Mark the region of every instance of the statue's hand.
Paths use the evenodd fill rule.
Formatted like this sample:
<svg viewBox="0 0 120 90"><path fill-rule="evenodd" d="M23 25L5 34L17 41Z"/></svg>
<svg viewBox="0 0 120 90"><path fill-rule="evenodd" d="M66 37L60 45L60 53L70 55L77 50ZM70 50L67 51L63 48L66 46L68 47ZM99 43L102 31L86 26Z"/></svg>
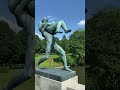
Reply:
<svg viewBox="0 0 120 90"><path fill-rule="evenodd" d="M46 27L49 25L46 24L40 29L40 33L41 31L43 38L44 36L44 35L43 32L44 34Z"/></svg>
<svg viewBox="0 0 120 90"><path fill-rule="evenodd" d="M48 25L49 26L48 24L47 24L46 23L43 27L44 31Z"/></svg>

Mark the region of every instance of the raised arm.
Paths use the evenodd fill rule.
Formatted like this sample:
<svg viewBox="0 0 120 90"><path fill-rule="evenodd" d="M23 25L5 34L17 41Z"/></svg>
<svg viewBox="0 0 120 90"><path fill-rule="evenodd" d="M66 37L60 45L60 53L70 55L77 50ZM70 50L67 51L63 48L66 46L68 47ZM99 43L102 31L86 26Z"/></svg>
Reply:
<svg viewBox="0 0 120 90"><path fill-rule="evenodd" d="M42 23L39 23L38 26L39 31L42 29L43 25Z"/></svg>
<svg viewBox="0 0 120 90"><path fill-rule="evenodd" d="M44 24L40 23L38 26L39 31L41 32L43 37L45 37L44 34L44 32L46 28L48 25L49 24Z"/></svg>

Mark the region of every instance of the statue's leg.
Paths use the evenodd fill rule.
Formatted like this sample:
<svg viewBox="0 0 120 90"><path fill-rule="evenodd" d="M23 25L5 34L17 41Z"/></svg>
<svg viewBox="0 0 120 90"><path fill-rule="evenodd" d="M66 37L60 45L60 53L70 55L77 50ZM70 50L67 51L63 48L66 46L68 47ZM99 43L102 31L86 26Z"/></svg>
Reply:
<svg viewBox="0 0 120 90"><path fill-rule="evenodd" d="M66 26L64 21L62 20L58 22L57 21L57 25L56 32L59 32L61 27L64 29L65 33L71 32L71 30L68 30Z"/></svg>
<svg viewBox="0 0 120 90"><path fill-rule="evenodd" d="M64 50L56 43L54 45L54 50L57 51L57 52L61 57L63 61L64 67L65 70L70 71L74 71L70 69L69 69L67 65L66 55Z"/></svg>
<svg viewBox="0 0 120 90"><path fill-rule="evenodd" d="M47 42L46 47L45 56L40 59L37 64L37 67L39 67L39 63L40 64L49 58L50 54L51 48L52 43L48 41Z"/></svg>

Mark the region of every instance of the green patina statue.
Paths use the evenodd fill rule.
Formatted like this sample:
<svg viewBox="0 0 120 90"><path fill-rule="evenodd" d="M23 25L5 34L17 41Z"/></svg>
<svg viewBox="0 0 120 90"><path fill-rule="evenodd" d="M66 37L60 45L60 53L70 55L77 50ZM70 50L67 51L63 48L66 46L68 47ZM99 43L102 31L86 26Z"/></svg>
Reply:
<svg viewBox="0 0 120 90"><path fill-rule="evenodd" d="M56 43L54 35L58 33L62 33L63 32L59 30L62 28L63 28L65 33L68 33L72 31L70 30L68 30L63 20L59 21L55 23L48 23L48 19L44 18L40 24L39 25L39 31L43 34L41 35L45 38L46 42L46 45L45 56L40 59L37 64L37 68L39 65L40 64L49 58L51 49L54 49L56 52L57 50L57 52L61 57L63 61L64 67L64 69L68 71L72 71L72 70L68 68L67 63L65 51Z"/></svg>

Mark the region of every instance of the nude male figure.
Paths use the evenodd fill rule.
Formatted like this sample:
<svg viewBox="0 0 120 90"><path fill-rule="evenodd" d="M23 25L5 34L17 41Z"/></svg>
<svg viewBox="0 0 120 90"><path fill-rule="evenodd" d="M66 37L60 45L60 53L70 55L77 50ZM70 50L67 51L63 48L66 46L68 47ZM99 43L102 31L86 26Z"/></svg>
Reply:
<svg viewBox="0 0 120 90"><path fill-rule="evenodd" d="M39 67L39 65L43 62L49 58L51 50L54 49L59 55L62 59L63 60L64 68L64 69L68 71L72 71L72 70L68 68L67 63L65 51L57 44L55 39L54 35L57 33L61 33L60 28L63 28L66 33L71 32L69 31L72 31L67 29L65 24L64 21L59 21L59 22L52 24L54 25L49 25L45 24L43 27L40 22L39 26L39 30L42 34L44 38L45 36L46 44L45 56L41 58L38 62L36 66L37 66L38 69ZM42 19L44 20L43 23L45 23L49 21L47 20L46 20ZM55 31L55 34L54 33ZM51 34L52 33L54 34Z"/></svg>
<svg viewBox="0 0 120 90"><path fill-rule="evenodd" d="M39 29L41 29L46 25L47 25L45 29L47 32L53 35L55 35L57 33L62 33L62 31L60 31L62 27L62 29L63 29L65 33L68 33L72 31L69 29L67 29L67 28L64 21L62 20L54 23L50 23L49 24L48 19L44 18L40 24L39 25Z"/></svg>

